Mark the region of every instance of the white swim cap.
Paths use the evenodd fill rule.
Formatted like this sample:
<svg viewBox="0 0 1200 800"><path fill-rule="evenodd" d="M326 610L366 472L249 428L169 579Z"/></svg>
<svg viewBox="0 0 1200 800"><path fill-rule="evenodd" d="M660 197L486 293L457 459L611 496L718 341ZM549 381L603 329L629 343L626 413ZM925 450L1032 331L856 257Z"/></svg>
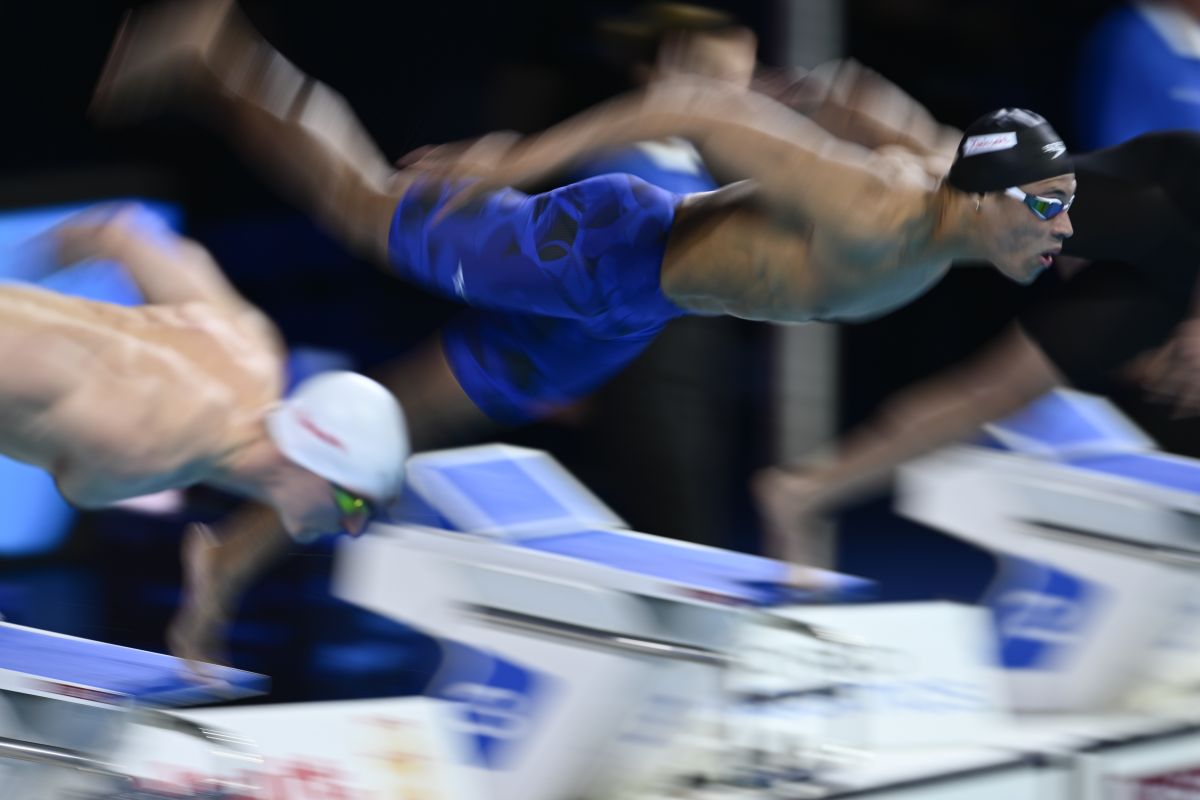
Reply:
<svg viewBox="0 0 1200 800"><path fill-rule="evenodd" d="M346 371L332 371L319 374L302 382L289 397L283 400L268 414L266 422L269 435L285 457L330 482L379 503L388 502L399 492L404 476L404 465L410 449L404 416L398 402L382 385L360 374Z"/></svg>

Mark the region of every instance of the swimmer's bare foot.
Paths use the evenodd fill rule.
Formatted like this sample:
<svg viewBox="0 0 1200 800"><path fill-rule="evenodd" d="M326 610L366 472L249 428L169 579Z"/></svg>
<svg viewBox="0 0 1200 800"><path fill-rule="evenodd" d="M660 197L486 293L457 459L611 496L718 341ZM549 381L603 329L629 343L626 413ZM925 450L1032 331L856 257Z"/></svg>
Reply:
<svg viewBox="0 0 1200 800"><path fill-rule="evenodd" d="M117 34L93 96L90 111L94 118L105 123L129 122L155 111L179 93L198 88L220 57L218 50L223 39L230 36L242 20L232 0L170 0L147 9L127 13Z"/></svg>

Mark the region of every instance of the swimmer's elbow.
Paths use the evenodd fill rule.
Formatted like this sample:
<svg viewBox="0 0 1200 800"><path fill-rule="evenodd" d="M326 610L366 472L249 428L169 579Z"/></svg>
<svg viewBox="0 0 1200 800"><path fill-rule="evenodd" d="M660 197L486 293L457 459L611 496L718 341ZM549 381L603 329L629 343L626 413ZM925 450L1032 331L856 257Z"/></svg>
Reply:
<svg viewBox="0 0 1200 800"><path fill-rule="evenodd" d="M49 468L59 493L68 503L79 510L92 511L101 509L127 498L127 495L113 493L111 484L96 480L96 475L86 470L75 469L68 465L59 464Z"/></svg>
<svg viewBox="0 0 1200 800"><path fill-rule="evenodd" d="M1019 411L1059 384L1054 373L1033 362L1014 361L1002 369L994 369L984 376L964 377L963 383L966 390L962 393L968 402L979 409L979 415L989 422L1006 417Z"/></svg>
<svg viewBox="0 0 1200 800"><path fill-rule="evenodd" d="M94 492L89 491L70 478L70 473L64 474L56 472L54 476L55 485L62 497L74 508L85 511L96 511L109 503Z"/></svg>

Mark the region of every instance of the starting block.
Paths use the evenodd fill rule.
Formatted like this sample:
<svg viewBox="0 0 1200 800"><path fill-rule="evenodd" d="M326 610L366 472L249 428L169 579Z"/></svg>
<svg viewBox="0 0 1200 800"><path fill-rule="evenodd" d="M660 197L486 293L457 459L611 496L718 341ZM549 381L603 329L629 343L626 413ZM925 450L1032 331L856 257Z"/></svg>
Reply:
<svg viewBox="0 0 1200 800"><path fill-rule="evenodd" d="M444 664L426 693L458 702L457 730L469 743L470 760L493 798L533 800L578 796L607 796L652 777L692 709L723 703L722 680L734 657L735 631L754 619L770 624L762 609L788 603L857 600L872 594L871 582L821 570L810 571L803 590L790 584L793 567L783 562L670 540L628 530L621 519L544 452L494 445L419 455L409 460L407 523L374 526L370 535L340 544L334 591L342 598L430 632L443 640Z"/></svg>
<svg viewBox="0 0 1200 800"><path fill-rule="evenodd" d="M57 800L61 797L118 797L135 786L135 775L113 759L131 725L147 726L194 738L215 755L232 757L211 774L232 776L227 780L213 779L213 797L254 797L244 784L248 745L160 711L164 708L225 700L266 692L267 679L260 675L211 665L212 684L201 684L189 674L185 662L170 656L32 629L0 622L0 796L36 800Z"/></svg>
<svg viewBox="0 0 1200 800"><path fill-rule="evenodd" d="M1200 586L1200 461L1163 453L1105 400L1070 391L1056 391L1017 416L988 427L989 441L980 446L955 447L914 462L900 471L898 508L907 516L994 551L1000 559L1000 574L987 595L995 624L997 656L1009 676L1015 707L1028 710L1093 710L1112 705L1153 679L1183 682L1200 680L1196 593Z"/></svg>

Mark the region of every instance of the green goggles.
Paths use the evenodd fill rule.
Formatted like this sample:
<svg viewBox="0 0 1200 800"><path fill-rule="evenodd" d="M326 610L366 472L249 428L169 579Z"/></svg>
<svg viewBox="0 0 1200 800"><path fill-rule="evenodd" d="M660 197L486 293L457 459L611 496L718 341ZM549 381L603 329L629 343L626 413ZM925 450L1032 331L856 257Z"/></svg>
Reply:
<svg viewBox="0 0 1200 800"><path fill-rule="evenodd" d="M1024 204L1036 216L1043 221L1047 221L1069 210L1075 199L1074 194L1065 201L1060 199L1028 194L1016 187L1012 187L1005 190L1005 195L1016 199Z"/></svg>
<svg viewBox="0 0 1200 800"><path fill-rule="evenodd" d="M362 515L369 519L374 516L375 509L373 504L365 498L336 485L331 484L334 499L339 511L343 517Z"/></svg>

